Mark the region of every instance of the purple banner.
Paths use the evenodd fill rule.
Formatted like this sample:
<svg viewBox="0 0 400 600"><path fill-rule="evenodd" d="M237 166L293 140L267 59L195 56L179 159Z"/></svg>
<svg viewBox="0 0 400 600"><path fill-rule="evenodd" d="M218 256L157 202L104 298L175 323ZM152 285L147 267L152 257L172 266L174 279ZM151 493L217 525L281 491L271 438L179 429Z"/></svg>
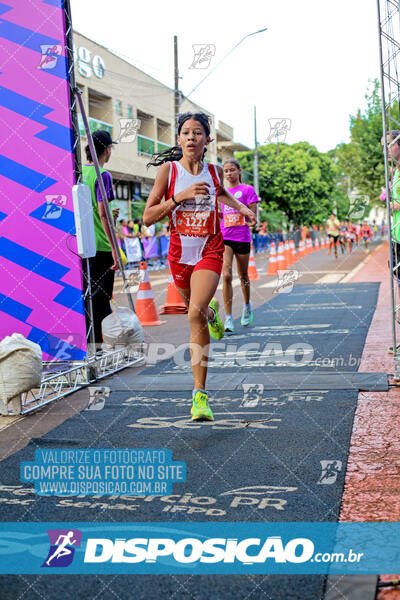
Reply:
<svg viewBox="0 0 400 600"><path fill-rule="evenodd" d="M0 115L2 126L0 149L0 187L1 191L0 234L0 339L17 331L41 346L46 360L57 359L82 359L86 353L86 333L82 289L82 265L76 251L72 190L74 182L73 163L73 140L71 124L69 85L67 73L65 18L62 0L8 0L0 5L1 22L0 33L0 46L3 59L0 76Z"/></svg>
<svg viewBox="0 0 400 600"><path fill-rule="evenodd" d="M157 238L155 237L151 237L153 238L144 238L142 239L144 250L144 256L145 260L153 258L157 258L158 256Z"/></svg>

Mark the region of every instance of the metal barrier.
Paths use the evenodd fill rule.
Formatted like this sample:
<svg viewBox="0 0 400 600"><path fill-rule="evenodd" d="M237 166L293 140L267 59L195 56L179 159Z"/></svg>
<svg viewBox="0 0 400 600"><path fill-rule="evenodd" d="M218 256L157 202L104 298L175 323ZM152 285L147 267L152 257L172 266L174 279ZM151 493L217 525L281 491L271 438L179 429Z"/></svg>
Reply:
<svg viewBox="0 0 400 600"><path fill-rule="evenodd" d="M144 357L140 346L129 346L108 352L98 357L91 357L86 361L70 363L50 362L43 363L44 373L40 388L34 389L15 397L7 403L0 400L0 415L7 416L24 415L83 388L119 371L130 366L139 366L144 364Z"/></svg>

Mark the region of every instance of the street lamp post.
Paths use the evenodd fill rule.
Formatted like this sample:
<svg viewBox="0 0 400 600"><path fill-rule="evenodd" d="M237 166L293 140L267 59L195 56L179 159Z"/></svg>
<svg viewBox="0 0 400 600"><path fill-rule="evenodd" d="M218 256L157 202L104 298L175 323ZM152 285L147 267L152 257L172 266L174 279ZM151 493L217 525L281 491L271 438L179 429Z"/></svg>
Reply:
<svg viewBox="0 0 400 600"><path fill-rule="evenodd" d="M245 39L249 37L265 31L268 29L264 28L248 34L243 37L214 67L211 71L210 70L191 91L186 96L186 98L190 98L188 97L204 82L219 66Z"/></svg>

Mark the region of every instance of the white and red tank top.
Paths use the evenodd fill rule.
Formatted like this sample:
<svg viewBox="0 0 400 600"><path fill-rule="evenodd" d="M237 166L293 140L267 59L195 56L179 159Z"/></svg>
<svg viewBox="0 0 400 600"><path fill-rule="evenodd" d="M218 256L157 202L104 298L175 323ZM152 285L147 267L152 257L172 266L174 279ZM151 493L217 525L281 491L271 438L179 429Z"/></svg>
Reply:
<svg viewBox="0 0 400 600"><path fill-rule="evenodd" d="M216 165L204 162L203 170L197 175L190 174L178 161L172 161L170 167L168 189L166 197L167 200L197 182L206 181L209 185L209 195L190 200L184 201L169 214L170 225L170 241L168 257L172 261L189 265L196 265L204 256L212 256L222 261L224 249L224 245L219 222L218 214L217 191L221 183Z"/></svg>

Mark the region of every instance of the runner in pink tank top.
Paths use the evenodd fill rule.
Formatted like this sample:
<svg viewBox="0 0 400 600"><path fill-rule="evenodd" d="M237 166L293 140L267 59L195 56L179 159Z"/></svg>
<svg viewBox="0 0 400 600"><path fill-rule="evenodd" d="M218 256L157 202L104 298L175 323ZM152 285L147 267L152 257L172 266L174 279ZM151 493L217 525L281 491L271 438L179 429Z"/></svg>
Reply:
<svg viewBox="0 0 400 600"><path fill-rule="evenodd" d="M251 235L249 227L243 215L229 206L222 204L222 216L221 229L225 247L223 269L223 292L225 308L225 332L234 332L234 326L232 311L232 300L233 296L232 279L232 267L233 259L235 255L238 275L240 279L244 302L241 319L241 326L249 326L253 320L253 313L250 298L250 281L248 275L248 268L251 245ZM253 187L242 183L240 163L234 159L227 159L224 164L224 173L229 185L228 191L255 214L259 200Z"/></svg>
<svg viewBox="0 0 400 600"><path fill-rule="evenodd" d="M222 167L204 162L205 147L211 142L209 117L204 113L184 113L178 117L178 145L155 155L148 165L160 166L153 188L149 196L143 216L143 222L147 226L159 221L168 215L170 221L171 237L168 257L175 284L188 309L188 318L191 330L190 347L194 382L193 399L191 412L193 420L214 420L205 389L210 335L215 339L222 339L225 330L218 316L218 303L213 297L217 288L222 268L224 247L218 216L218 199L238 211L254 225L255 221L253 212L231 195L223 186L223 172Z"/></svg>

